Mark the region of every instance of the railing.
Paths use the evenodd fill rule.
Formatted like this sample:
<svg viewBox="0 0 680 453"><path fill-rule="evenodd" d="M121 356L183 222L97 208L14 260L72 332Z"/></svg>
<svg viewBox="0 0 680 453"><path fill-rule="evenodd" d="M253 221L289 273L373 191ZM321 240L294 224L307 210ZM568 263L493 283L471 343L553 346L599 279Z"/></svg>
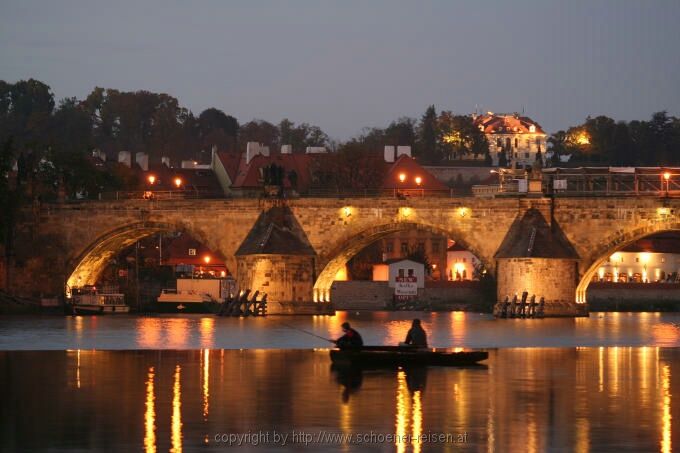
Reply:
<svg viewBox="0 0 680 453"><path fill-rule="evenodd" d="M593 169L586 171L573 171L563 170L553 173L543 172L543 193L554 196L590 196L594 195L601 196L661 196L676 197L680 196L680 172L678 168L673 171L661 169L635 169L631 168L626 171L604 169L600 172Z"/></svg>

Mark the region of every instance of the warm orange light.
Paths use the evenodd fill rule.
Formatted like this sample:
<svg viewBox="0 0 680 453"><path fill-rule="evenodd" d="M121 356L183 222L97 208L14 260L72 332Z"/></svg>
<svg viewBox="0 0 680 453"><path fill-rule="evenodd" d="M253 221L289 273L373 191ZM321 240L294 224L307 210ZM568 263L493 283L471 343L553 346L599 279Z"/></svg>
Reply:
<svg viewBox="0 0 680 453"><path fill-rule="evenodd" d="M664 172L663 175L664 179L667 181L670 179L671 175L669 172Z"/></svg>
<svg viewBox="0 0 680 453"><path fill-rule="evenodd" d="M422 183L422 178L419 176L418 175L415 179L416 184L419 185Z"/></svg>
<svg viewBox="0 0 680 453"><path fill-rule="evenodd" d="M205 263L208 264L210 263L211 259L211 257L209 256L205 256L204 259Z"/></svg>
<svg viewBox="0 0 680 453"><path fill-rule="evenodd" d="M400 172L399 177L400 182L404 182L406 178L406 174L405 173L401 173Z"/></svg>
<svg viewBox="0 0 680 453"><path fill-rule="evenodd" d="M148 181L152 186L155 183L156 177L153 175L149 175L148 177Z"/></svg>
<svg viewBox="0 0 680 453"><path fill-rule="evenodd" d="M181 186L182 182L181 178L178 177L174 179L174 182L177 188L179 188Z"/></svg>

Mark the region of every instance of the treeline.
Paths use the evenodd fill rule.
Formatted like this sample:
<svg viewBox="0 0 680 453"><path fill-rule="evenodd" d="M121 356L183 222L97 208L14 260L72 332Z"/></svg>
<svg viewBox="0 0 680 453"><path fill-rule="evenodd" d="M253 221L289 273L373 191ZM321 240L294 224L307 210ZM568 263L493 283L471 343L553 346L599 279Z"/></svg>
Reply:
<svg viewBox="0 0 680 453"><path fill-rule="evenodd" d="M570 164L584 164L622 166L680 166L680 119L669 115L665 112L653 113L649 121L617 121L606 116L588 117L584 123L552 134L548 139L549 150L553 151L551 164L559 166L559 155L571 155Z"/></svg>

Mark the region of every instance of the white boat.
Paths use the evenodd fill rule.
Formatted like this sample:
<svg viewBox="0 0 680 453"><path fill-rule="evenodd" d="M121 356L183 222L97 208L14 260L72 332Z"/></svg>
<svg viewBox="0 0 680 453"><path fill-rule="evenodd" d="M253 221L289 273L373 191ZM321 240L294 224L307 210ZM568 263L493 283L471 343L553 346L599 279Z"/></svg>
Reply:
<svg viewBox="0 0 680 453"><path fill-rule="evenodd" d="M74 288L71 298L71 302L73 313L82 315L95 314L128 313L130 308L125 303L124 298L124 294L115 292L101 292L97 291L96 287Z"/></svg>

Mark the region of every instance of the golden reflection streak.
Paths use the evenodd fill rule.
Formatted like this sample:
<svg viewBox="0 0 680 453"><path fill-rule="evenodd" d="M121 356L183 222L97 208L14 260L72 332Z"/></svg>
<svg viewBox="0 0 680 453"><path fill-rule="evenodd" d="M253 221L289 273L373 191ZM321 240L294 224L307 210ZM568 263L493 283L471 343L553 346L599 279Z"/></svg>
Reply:
<svg viewBox="0 0 680 453"><path fill-rule="evenodd" d="M81 388L80 373L80 354L81 352L79 348L77 351L77 363L76 376L76 380L77 388L79 389Z"/></svg>
<svg viewBox="0 0 680 453"><path fill-rule="evenodd" d="M145 435L144 440L145 452L150 453L156 453L155 418L156 418L155 409L154 382L154 368L150 367L147 375L146 388L146 400L145 405L146 409L145 414Z"/></svg>
<svg viewBox="0 0 680 453"><path fill-rule="evenodd" d="M160 319L150 318L142 318L137 320L138 343L145 348L159 348L161 343L161 331L162 327Z"/></svg>
<svg viewBox="0 0 680 453"><path fill-rule="evenodd" d="M215 319L206 317L201 319L199 329L201 337L201 342L203 347L207 348L212 347L214 334L214 327Z"/></svg>
<svg viewBox="0 0 680 453"><path fill-rule="evenodd" d="M203 384L202 388L203 392L203 416L205 421L207 421L209 413L209 372L210 360L209 356L210 350L205 348L203 351Z"/></svg>
<svg viewBox="0 0 680 453"><path fill-rule="evenodd" d="M176 365L174 379L172 409L171 428L171 442L172 446L170 450L171 453L182 453L182 439L181 402L181 388L180 379L181 369L180 365Z"/></svg>
<svg viewBox="0 0 680 453"><path fill-rule="evenodd" d="M611 354L609 360L609 366L611 373L611 377L609 380L609 386L613 394L616 395L618 394L619 376L619 347L611 347L609 353Z"/></svg>
<svg viewBox="0 0 680 453"><path fill-rule="evenodd" d="M420 390L416 390L413 395L412 420L412 435L413 453L420 453L421 449L422 421L422 415L421 392Z"/></svg>
<svg viewBox="0 0 680 453"><path fill-rule="evenodd" d="M598 388L599 392L603 392L604 388L604 347L599 347L598 350L598 367L599 375Z"/></svg>
<svg viewBox="0 0 680 453"><path fill-rule="evenodd" d="M663 408L662 415L662 426L661 453L672 453L672 427L670 382L671 377L670 366L665 364L662 369L662 390L663 394L662 407Z"/></svg>
<svg viewBox="0 0 680 453"><path fill-rule="evenodd" d="M405 439L409 415L407 407L408 395L408 389L406 381L406 376L404 371L400 370L397 375L396 422L396 437L395 442L398 453L404 453L406 448Z"/></svg>

